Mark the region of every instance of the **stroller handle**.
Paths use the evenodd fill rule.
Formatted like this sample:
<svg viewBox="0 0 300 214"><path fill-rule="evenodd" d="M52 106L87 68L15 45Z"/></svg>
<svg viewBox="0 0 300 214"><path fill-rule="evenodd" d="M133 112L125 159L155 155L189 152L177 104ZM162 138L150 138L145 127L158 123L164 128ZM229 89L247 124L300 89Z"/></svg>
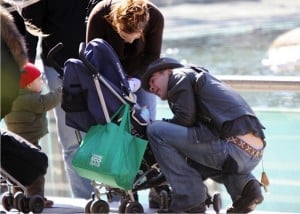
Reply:
<svg viewBox="0 0 300 214"><path fill-rule="evenodd" d="M61 49L62 51L63 46L63 42L62 44L61 42L57 44L51 49L50 50L47 55L47 59L50 65L55 68L58 73L59 73L60 77L62 77L64 73L63 70L64 69L60 67L56 61L54 57Z"/></svg>
<svg viewBox="0 0 300 214"><path fill-rule="evenodd" d="M80 59L83 63L88 69L88 70L91 74L96 76L100 82L106 86L122 103L126 103L126 102L123 97L120 96L107 81L104 77L102 77L95 67L88 61L84 54L85 54L85 52L86 44L83 42L81 42L79 46L79 57ZM130 99L129 100L130 102ZM132 101L131 102L132 104Z"/></svg>
<svg viewBox="0 0 300 214"><path fill-rule="evenodd" d="M83 58L84 56L84 51L86 46L85 42L81 42L79 45L79 54L80 58Z"/></svg>
<svg viewBox="0 0 300 214"><path fill-rule="evenodd" d="M79 57L80 59L88 69L90 73L91 72L93 74L97 75L97 73L98 73L96 68L87 60L84 53L86 46L85 42L81 42L79 46Z"/></svg>

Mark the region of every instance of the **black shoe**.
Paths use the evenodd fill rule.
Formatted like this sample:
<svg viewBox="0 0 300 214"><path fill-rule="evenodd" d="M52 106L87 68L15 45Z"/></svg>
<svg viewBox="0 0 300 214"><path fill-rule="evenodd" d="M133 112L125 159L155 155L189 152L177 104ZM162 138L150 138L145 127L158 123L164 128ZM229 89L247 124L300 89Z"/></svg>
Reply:
<svg viewBox="0 0 300 214"><path fill-rule="evenodd" d="M206 209L206 207L205 202L203 202L193 207L182 212L172 211L174 210L168 209L163 209L157 210L156 214L157 213L200 213L198 214L203 213L205 213Z"/></svg>
<svg viewBox="0 0 300 214"><path fill-rule="evenodd" d="M236 201L233 203L232 207L231 207L227 209L227 213L247 213L253 211L256 207L256 205L262 203L262 202L264 199L264 198L261 191L261 184L256 180L252 180L247 183L242 192L241 198L240 198Z"/></svg>

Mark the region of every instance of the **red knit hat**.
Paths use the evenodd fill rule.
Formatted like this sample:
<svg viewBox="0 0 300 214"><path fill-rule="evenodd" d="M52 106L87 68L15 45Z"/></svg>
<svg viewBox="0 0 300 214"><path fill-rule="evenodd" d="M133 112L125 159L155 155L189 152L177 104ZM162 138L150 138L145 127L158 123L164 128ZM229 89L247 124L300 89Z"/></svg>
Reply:
<svg viewBox="0 0 300 214"><path fill-rule="evenodd" d="M36 79L41 76L41 72L39 70L34 64L30 63L26 63L23 67L23 72L21 73L20 86L22 88L24 88L29 84Z"/></svg>

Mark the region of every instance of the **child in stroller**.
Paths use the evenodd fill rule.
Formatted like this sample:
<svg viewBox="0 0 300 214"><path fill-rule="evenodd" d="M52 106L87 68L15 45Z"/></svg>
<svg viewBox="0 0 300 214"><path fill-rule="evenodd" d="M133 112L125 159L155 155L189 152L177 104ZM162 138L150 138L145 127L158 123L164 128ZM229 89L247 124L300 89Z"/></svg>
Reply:
<svg viewBox="0 0 300 214"><path fill-rule="evenodd" d="M107 110L110 117L117 111L122 104L128 103L132 106L131 111L131 133L142 138L146 139L147 118L142 118L143 109L135 103L134 96L131 89L118 58L108 43L101 39L94 39L86 45L82 43L79 49L79 55L80 59L71 59L67 60L64 66L64 70L61 74L63 77L63 90L62 107L66 113L66 123L67 125L80 131L87 132L90 127L97 124L106 124L105 114L101 105L101 96L105 99ZM110 202L114 193L120 194L121 198L121 203L118 209L120 213L144 212L143 207L138 201L137 192L148 188L157 187L159 199L159 203L157 208L167 208L171 197L171 191L166 181L157 164L150 148L148 147L145 152L141 167L131 190L125 191L112 187L108 187L104 184L98 184L93 181L94 191L92 198L87 204L85 208L85 213L105 213L109 212L109 206L105 201L100 199L101 194L99 190L103 187L107 188L105 194ZM59 49L54 48L48 56L48 60L55 66L55 61L53 55ZM98 81L100 83L101 93L100 97L96 87Z"/></svg>

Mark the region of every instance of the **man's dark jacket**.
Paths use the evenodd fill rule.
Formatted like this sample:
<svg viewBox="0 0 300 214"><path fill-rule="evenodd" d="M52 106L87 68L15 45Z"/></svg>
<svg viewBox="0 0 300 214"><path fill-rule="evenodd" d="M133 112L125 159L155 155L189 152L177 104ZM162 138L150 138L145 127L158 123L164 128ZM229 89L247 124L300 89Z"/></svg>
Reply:
<svg viewBox="0 0 300 214"><path fill-rule="evenodd" d="M195 134L200 141L209 141L218 138L222 138L231 136L240 135L252 132L263 138L265 137L262 131L264 128L260 123L252 109L242 97L235 91L231 87L220 81L206 71L197 72L190 68L180 68L178 69L174 69L170 77L168 85L168 91L167 98L171 109L174 115L169 121L184 126L191 127L190 134Z"/></svg>

